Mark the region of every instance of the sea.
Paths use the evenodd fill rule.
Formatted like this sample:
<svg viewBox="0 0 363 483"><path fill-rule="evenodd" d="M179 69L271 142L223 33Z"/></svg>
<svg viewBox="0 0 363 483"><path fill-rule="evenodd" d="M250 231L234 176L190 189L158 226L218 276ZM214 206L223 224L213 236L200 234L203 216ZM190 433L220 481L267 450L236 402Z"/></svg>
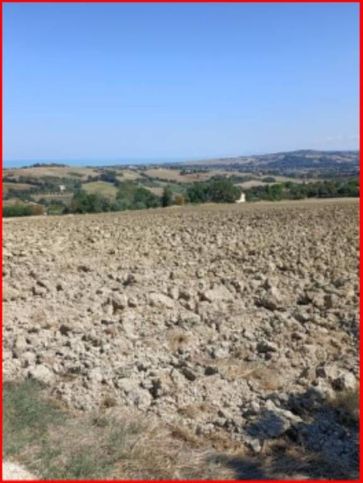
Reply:
<svg viewBox="0 0 363 483"><path fill-rule="evenodd" d="M27 160L28 159L18 160L3 160L3 168L20 168L32 166L37 163L44 164L56 163L57 164L64 164L68 166L81 167L87 167L116 166L143 165L164 164L168 164L191 161L196 161L203 158L193 158L195 159L187 158L131 158L109 159L77 159L73 160L67 159L52 160L43 159L39 160L35 159Z"/></svg>

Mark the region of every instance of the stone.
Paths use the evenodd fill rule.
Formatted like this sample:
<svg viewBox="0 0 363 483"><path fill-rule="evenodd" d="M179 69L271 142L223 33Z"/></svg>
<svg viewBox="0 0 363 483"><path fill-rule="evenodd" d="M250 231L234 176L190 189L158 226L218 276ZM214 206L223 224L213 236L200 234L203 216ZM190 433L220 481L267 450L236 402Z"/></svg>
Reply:
<svg viewBox="0 0 363 483"><path fill-rule="evenodd" d="M211 303L221 301L230 301L234 299L233 295L225 286L221 285L208 290L205 290L201 295L201 300L206 301Z"/></svg>
<svg viewBox="0 0 363 483"><path fill-rule="evenodd" d="M217 367L213 366L207 366L204 371L205 375L210 376L218 373L219 371Z"/></svg>
<svg viewBox="0 0 363 483"><path fill-rule="evenodd" d="M270 400L266 401L265 409L258 418L255 423L250 426L250 430L253 435L262 438L276 438L284 434L291 426L302 422L302 419L298 416L294 415L291 411L279 408Z"/></svg>
<svg viewBox="0 0 363 483"><path fill-rule="evenodd" d="M121 378L123 379L118 379L117 383L117 387L122 390L128 395L131 391L135 391L139 386L139 382L136 380L129 378Z"/></svg>
<svg viewBox="0 0 363 483"><path fill-rule="evenodd" d="M256 454L260 453L262 449L262 446L260 440L257 438L250 437L246 435L244 435L243 438L244 443Z"/></svg>
<svg viewBox="0 0 363 483"><path fill-rule="evenodd" d="M128 305L128 299L126 295L124 294L114 294L110 299L114 312L125 309Z"/></svg>
<svg viewBox="0 0 363 483"><path fill-rule="evenodd" d="M341 371L338 377L334 378L332 382L332 386L335 390L340 391L354 391L357 387L357 382L356 378L353 373L346 371Z"/></svg>
<svg viewBox="0 0 363 483"><path fill-rule="evenodd" d="M178 300L179 296L180 296L180 292L178 287L177 286L173 286L168 289L168 293L170 297L174 300Z"/></svg>
<svg viewBox="0 0 363 483"><path fill-rule="evenodd" d="M213 350L212 354L215 359L223 359L228 357L229 356L229 352L228 349L219 347L221 348L219 348L213 349Z"/></svg>
<svg viewBox="0 0 363 483"><path fill-rule="evenodd" d="M191 369L187 367L183 367L181 371L182 373L185 377L187 379L190 381L195 381L197 377L196 373Z"/></svg>
<svg viewBox="0 0 363 483"><path fill-rule="evenodd" d="M37 381L46 385L50 385L54 381L55 377L55 374L47 367L43 365L39 364L34 367L30 368L28 372L28 376L33 379Z"/></svg>
<svg viewBox="0 0 363 483"><path fill-rule="evenodd" d="M102 371L100 367L96 367L89 371L88 375L88 379L93 382L100 383L103 381L103 375Z"/></svg>
<svg viewBox="0 0 363 483"><path fill-rule="evenodd" d="M258 342L256 348L259 353L277 352L279 350L278 345L272 342L265 340L261 340L263 341Z"/></svg>
<svg viewBox="0 0 363 483"><path fill-rule="evenodd" d="M150 406L152 401L152 397L149 391L146 390L141 388L136 388L128 392L128 400L132 402L133 405L142 410L146 409Z"/></svg>
<svg viewBox="0 0 363 483"><path fill-rule="evenodd" d="M26 351L29 347L26 340L25 336L23 336L19 335L15 340L13 348L14 353L19 357L20 355L21 354Z"/></svg>
<svg viewBox="0 0 363 483"><path fill-rule="evenodd" d="M152 293L149 295L149 299L150 305L158 307L174 308L175 302L175 301L166 295L165 295L161 293Z"/></svg>

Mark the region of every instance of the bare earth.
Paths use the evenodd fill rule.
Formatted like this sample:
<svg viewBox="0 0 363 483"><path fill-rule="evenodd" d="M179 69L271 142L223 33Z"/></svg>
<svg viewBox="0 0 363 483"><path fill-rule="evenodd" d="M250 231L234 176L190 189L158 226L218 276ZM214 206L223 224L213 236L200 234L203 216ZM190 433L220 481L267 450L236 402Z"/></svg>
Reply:
<svg viewBox="0 0 363 483"><path fill-rule="evenodd" d="M350 200L318 201L172 208L113 214L14 219L4 222L4 357L3 368L5 380L33 378L45 383L49 393L75 410L88 411L102 407L129 408L184 428L209 441L219 438L244 447L258 457L265 443L282 437L316 455L346 478L357 476L358 449L356 425L346 427L337 401L358 387L358 202Z"/></svg>

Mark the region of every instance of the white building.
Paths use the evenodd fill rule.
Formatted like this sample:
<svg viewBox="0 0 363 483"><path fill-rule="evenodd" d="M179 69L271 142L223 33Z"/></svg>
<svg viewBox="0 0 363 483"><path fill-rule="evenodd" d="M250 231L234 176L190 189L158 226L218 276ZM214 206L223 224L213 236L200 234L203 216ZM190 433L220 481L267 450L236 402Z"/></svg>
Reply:
<svg viewBox="0 0 363 483"><path fill-rule="evenodd" d="M239 199L235 201L237 202L235 203L243 203L247 200L246 199L245 193L241 193L241 195Z"/></svg>

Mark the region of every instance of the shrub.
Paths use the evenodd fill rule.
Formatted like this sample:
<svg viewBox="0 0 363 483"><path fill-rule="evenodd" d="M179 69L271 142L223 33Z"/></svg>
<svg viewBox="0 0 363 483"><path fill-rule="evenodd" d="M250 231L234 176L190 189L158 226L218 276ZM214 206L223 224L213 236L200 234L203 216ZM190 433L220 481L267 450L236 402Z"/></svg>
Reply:
<svg viewBox="0 0 363 483"><path fill-rule="evenodd" d="M99 175L100 180L107 182L113 183L114 184L118 184L119 182L117 178L117 172L112 170L106 170L105 172L101 173L100 177Z"/></svg>
<svg viewBox="0 0 363 483"><path fill-rule="evenodd" d="M39 204L35 205L31 205L31 214L34 215L44 215L45 213L45 207Z"/></svg>
<svg viewBox="0 0 363 483"><path fill-rule="evenodd" d="M174 202L175 204L180 206L185 204L185 197L181 194L177 194L175 197Z"/></svg>
<svg viewBox="0 0 363 483"><path fill-rule="evenodd" d="M23 204L14 204L16 205L7 206L3 206L3 217L13 217L24 216L28 216L32 215L32 211L31 206Z"/></svg>

